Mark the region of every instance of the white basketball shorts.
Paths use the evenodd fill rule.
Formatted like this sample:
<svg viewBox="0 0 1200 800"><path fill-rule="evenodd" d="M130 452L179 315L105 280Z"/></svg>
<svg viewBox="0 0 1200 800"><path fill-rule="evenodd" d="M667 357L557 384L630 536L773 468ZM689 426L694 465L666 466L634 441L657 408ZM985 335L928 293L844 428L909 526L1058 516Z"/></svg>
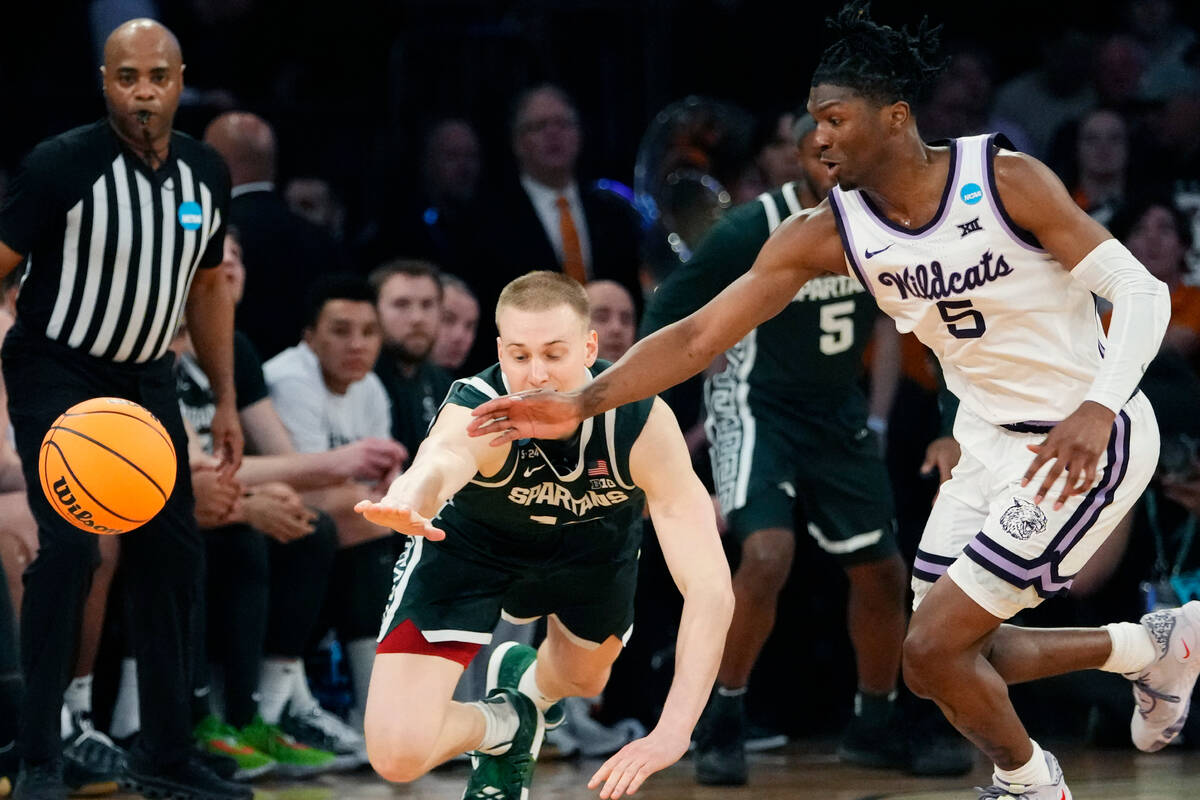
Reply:
<svg viewBox="0 0 1200 800"><path fill-rule="evenodd" d="M913 567L914 609L943 572L983 609L1003 620L1052 596L1068 591L1073 578L1137 501L1156 469L1159 450L1158 426L1149 401L1138 391L1115 418L1106 453L1099 459L1097 480L1089 491L1072 496L1057 512L1053 507L1067 479L1064 471L1039 506L1032 502L1050 467L1048 463L1025 488L1020 483L1035 455L1026 446L1041 443L1054 423L1020 423L1008 426L994 426L960 406L954 432L962 448L962 457L948 481L943 484L925 528Z"/></svg>

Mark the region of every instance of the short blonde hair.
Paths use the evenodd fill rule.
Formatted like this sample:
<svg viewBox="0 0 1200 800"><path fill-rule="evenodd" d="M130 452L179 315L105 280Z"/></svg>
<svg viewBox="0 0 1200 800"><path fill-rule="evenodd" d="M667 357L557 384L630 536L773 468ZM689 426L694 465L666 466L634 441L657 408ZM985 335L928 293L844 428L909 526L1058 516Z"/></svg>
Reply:
<svg viewBox="0 0 1200 800"><path fill-rule="evenodd" d="M496 307L497 321L501 309L506 306L525 311L544 311L564 304L573 309L586 324L590 319L590 304L585 288L574 279L560 272L542 270L530 272L508 283L501 292Z"/></svg>

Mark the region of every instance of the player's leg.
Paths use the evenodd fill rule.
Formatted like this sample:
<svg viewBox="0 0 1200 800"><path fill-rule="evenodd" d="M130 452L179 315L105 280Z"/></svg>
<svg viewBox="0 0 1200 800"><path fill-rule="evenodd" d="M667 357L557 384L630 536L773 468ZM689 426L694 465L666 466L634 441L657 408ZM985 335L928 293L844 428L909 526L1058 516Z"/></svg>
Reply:
<svg viewBox="0 0 1200 800"><path fill-rule="evenodd" d="M911 689L938 702L952 723L994 760L996 784L1003 789L1013 784L1045 788L1047 793L1066 789L1056 762L1030 739L1007 698L1006 679L1023 680L1085 667L1139 673L1162 655L1146 628L1124 624L1099 631L1031 632L1000 626L1005 619L1070 586L1071 578L1097 549L1143 490L1157 459L1157 429L1148 404L1139 395L1118 416L1097 484L1085 495L1072 498L1061 510L1031 502L1037 482L1023 488L1019 484L1028 460L1026 445L1039 439L994 428L980 433L979 450L989 454L990 504L987 518L965 546L964 553L919 601L905 645L905 675ZM1188 694L1196 678L1193 670L1187 680ZM1023 656L1032 659L1032 666L1018 663ZM1190 619L1180 626L1192 634ZM1163 723L1166 728L1178 714Z"/></svg>
<svg viewBox="0 0 1200 800"><path fill-rule="evenodd" d="M367 750L371 765L385 779L396 782L409 782L423 775L437 765L459 754L476 749L484 738L487 720L483 713L469 705L451 702L451 695L465 666L446 657L408 653L381 653L377 655L368 696L365 720Z"/></svg>
<svg viewBox="0 0 1200 800"><path fill-rule="evenodd" d="M718 481L719 494L731 534L741 540L740 561L731 578L736 604L714 690L694 734L695 743L694 764L697 781L707 785L743 785L748 779L745 751L746 729L745 694L750 674L776 623L778 598L790 574L795 548L793 525L795 494L793 486L794 461L785 454L786 439L762 428L753 446L753 457L749 466L739 466L745 485L733 473Z"/></svg>

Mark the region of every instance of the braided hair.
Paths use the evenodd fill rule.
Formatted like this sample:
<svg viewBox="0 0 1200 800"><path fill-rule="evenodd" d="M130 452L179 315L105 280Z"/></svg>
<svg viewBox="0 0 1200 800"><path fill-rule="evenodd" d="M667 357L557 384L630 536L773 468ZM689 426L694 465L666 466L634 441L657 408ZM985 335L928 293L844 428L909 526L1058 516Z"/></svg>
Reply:
<svg viewBox="0 0 1200 800"><path fill-rule="evenodd" d="M836 39L823 53L812 79L812 86L831 84L850 88L866 98L883 104L901 101L916 102L934 78L944 70L950 59L939 56L939 39L942 26L931 26L927 16L922 19L914 33L905 28L897 29L874 22L869 15L869 0L850 0L835 17L826 19L827 28Z"/></svg>

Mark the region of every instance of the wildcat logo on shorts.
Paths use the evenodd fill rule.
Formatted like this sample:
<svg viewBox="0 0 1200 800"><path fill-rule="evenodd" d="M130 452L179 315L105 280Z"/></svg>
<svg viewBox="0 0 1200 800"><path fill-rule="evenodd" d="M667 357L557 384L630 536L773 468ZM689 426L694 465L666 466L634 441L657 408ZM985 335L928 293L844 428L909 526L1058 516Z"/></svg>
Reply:
<svg viewBox="0 0 1200 800"><path fill-rule="evenodd" d="M1047 527L1047 517L1040 507L1029 501L1014 496L1014 503L1001 515L1000 524L1004 531L1014 538L1024 541L1045 531Z"/></svg>

